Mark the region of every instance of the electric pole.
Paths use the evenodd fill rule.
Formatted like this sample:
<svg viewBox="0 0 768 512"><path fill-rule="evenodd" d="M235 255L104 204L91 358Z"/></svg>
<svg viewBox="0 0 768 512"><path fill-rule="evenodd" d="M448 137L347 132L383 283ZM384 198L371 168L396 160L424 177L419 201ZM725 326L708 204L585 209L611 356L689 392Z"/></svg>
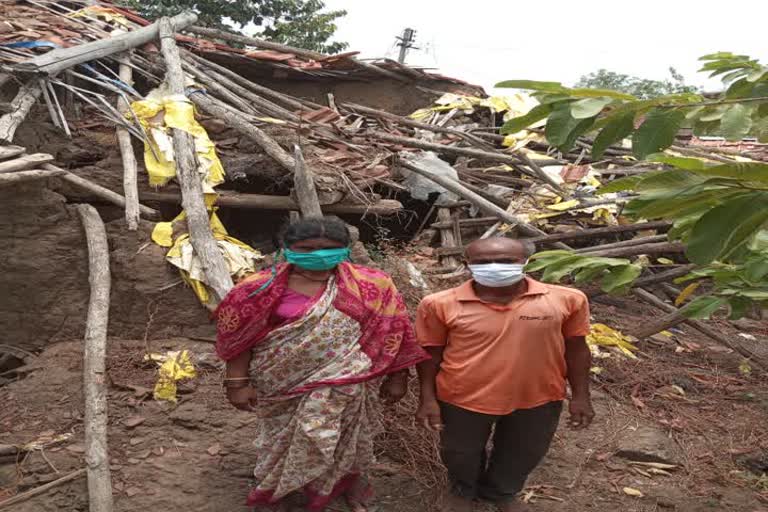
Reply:
<svg viewBox="0 0 768 512"><path fill-rule="evenodd" d="M396 45L400 47L400 50L398 60L399 63L404 64L409 49L416 48L412 45L415 41L415 37L416 31L410 28L406 28L403 32L402 36L399 36L396 38L400 41Z"/></svg>

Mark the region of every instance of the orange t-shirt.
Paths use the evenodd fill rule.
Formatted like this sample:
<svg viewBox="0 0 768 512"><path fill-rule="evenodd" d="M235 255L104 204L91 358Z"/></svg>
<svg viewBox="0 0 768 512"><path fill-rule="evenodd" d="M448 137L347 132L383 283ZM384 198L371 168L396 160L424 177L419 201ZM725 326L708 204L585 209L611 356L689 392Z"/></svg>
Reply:
<svg viewBox="0 0 768 512"><path fill-rule="evenodd" d="M444 346L443 360L437 378L437 399L476 412L494 415L505 415L515 410L531 408L566 398L565 338L587 335L590 331L590 315L587 297L578 290L539 282L526 276L528 288L525 293L506 305L483 302L475 293L472 282L426 297L418 308L416 330L419 342L424 347Z"/></svg>

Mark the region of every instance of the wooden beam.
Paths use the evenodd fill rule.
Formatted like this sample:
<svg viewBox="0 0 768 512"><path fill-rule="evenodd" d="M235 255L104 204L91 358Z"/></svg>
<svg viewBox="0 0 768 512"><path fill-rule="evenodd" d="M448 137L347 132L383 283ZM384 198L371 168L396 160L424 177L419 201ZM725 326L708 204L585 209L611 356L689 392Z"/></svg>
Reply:
<svg viewBox="0 0 768 512"><path fill-rule="evenodd" d="M11 173L19 171L26 170L42 166L54 160L54 159L51 155L42 153L35 153L37 154L23 155L16 159L0 162L0 174Z"/></svg>
<svg viewBox="0 0 768 512"><path fill-rule="evenodd" d="M223 193L218 196L217 205L223 207L262 210L277 210L300 211L299 205L291 197L236 193ZM323 214L378 215L394 215L402 210L402 204L394 200L381 200L371 204L360 204L343 202L321 206ZM140 192L140 196L143 201L150 201L162 203L181 204L181 195L177 192Z"/></svg>
<svg viewBox="0 0 768 512"><path fill-rule="evenodd" d="M559 233L551 234L531 239L534 243L546 243L587 239L599 238L621 233L634 232L649 230L662 230L671 227L672 223L665 221L657 221L655 222L648 222L625 225L603 227L599 228L579 229L563 233Z"/></svg>
<svg viewBox="0 0 768 512"><path fill-rule="evenodd" d="M226 262L211 231L209 217L204 198L193 135L179 129L172 129L173 146L177 177L180 187L183 200L183 208L186 213L191 243L200 262L208 284L211 289L214 303L221 302L233 286ZM166 80L171 94L185 96L185 78L178 49L176 44L173 24L169 18L162 18L159 22L159 30L162 54L166 64Z"/></svg>
<svg viewBox="0 0 768 512"><path fill-rule="evenodd" d="M586 256L612 257L617 258L635 256L645 254L684 253L686 248L685 244L678 242L660 242L658 243L648 243L640 245L636 245L627 247L621 247L610 249L600 250L584 254Z"/></svg>
<svg viewBox="0 0 768 512"><path fill-rule="evenodd" d="M18 156L24 154L26 150L22 146L8 145L6 146L0 146L0 160L4 160Z"/></svg>
<svg viewBox="0 0 768 512"><path fill-rule="evenodd" d="M653 236L641 237L617 242L594 246L579 249L575 251L577 253L587 255L591 253L599 252L617 248L629 247L646 244L667 241L667 235L655 235Z"/></svg>
<svg viewBox="0 0 768 512"><path fill-rule="evenodd" d="M296 163L296 167L293 175L295 196L303 218L314 217L322 217L323 214L315 185L313 175L306 165L304 159L300 146L294 145L294 159Z"/></svg>
<svg viewBox="0 0 768 512"><path fill-rule="evenodd" d="M137 161L132 144L130 132L124 127L119 125L115 128L123 166L123 188L125 200L125 217L128 230L134 231L138 229L140 217L138 190L138 170ZM125 55L119 62L119 76L122 81L129 86L133 86L133 75L132 68L129 64L130 55ZM129 114L130 108L124 95L119 95L117 99L117 109L122 114Z"/></svg>
<svg viewBox="0 0 768 512"><path fill-rule="evenodd" d="M126 201L123 196L111 190L96 184L72 173L64 170L52 164L46 164L42 168L49 171L59 171L63 173L60 177L61 180L80 189L88 192L98 199L114 204L119 207L125 209ZM159 212L146 206L139 204L139 211L142 217L151 220L158 220L160 216Z"/></svg>
<svg viewBox="0 0 768 512"><path fill-rule="evenodd" d="M453 220L451 218L451 211L446 208L439 208L437 212L437 217L440 222L449 225L445 228L440 229L441 247L454 247L459 243L452 228L453 224ZM439 257L440 263L444 266L454 269L461 264L460 259L452 255L447 255L440 258Z"/></svg>
<svg viewBox="0 0 768 512"><path fill-rule="evenodd" d="M159 32L159 23L156 22L148 26L112 37L95 41L72 47L56 49L22 63L11 66L11 68L21 72L29 72L44 73L51 76L74 66L126 51L145 44L158 38ZM185 12L170 18L169 22L173 30L180 30L196 22L198 16L191 12Z"/></svg>
<svg viewBox="0 0 768 512"><path fill-rule="evenodd" d="M31 81L21 86L17 94L10 104L10 112L0 117L0 144L6 144L12 142L16 132L21 123L25 120L31 109L42 93L38 80L29 80Z"/></svg>
<svg viewBox="0 0 768 512"><path fill-rule="evenodd" d="M476 227L492 225L498 221L498 217L481 217L477 218L458 219L461 227ZM431 224L431 227L437 229L444 229L449 228L453 225L453 221L442 221Z"/></svg>
<svg viewBox="0 0 768 512"><path fill-rule="evenodd" d="M8 186L30 181L34 181L63 175L66 171L56 172L58 171L38 170L26 170L24 171L19 171L14 173L0 174L0 187Z"/></svg>
<svg viewBox="0 0 768 512"><path fill-rule="evenodd" d="M84 410L85 457L87 466L89 505L90 512L112 512L113 508L112 488L108 453L107 430L108 422L107 401L106 349L111 285L108 241L104 224L97 211L91 205L77 205L77 210L83 224L88 248L90 293L85 332L83 373L84 379Z"/></svg>

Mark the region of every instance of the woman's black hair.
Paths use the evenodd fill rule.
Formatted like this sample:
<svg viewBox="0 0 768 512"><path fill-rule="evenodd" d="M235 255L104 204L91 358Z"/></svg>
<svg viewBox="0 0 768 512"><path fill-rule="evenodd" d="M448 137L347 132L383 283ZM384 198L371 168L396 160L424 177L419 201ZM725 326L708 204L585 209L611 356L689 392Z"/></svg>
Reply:
<svg viewBox="0 0 768 512"><path fill-rule="evenodd" d="M316 217L303 219L295 223L287 225L284 229L280 238L284 247L289 247L294 244L308 239L323 238L337 242L345 246L349 246L351 242L351 236L346 224L338 217Z"/></svg>

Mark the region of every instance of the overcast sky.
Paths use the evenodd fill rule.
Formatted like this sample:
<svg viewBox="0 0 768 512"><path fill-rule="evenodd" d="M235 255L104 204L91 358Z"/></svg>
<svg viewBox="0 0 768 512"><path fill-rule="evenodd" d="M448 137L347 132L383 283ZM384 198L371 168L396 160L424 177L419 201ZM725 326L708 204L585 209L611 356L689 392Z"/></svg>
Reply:
<svg viewBox="0 0 768 512"><path fill-rule="evenodd" d="M634 0L630 2L625 0L480 0L468 1L446 0L325 0L328 9L345 9L349 14L340 21L336 39L348 42L351 50L361 51L361 57L398 57L394 39L406 26L417 30L417 45L423 49L409 53L406 63L436 68L444 74L484 86L488 91L497 82L506 79L558 80L570 86L582 75L601 68L646 78L661 79L668 77L668 67L673 66L686 77L686 82L713 90L719 84L696 72L698 56L717 51L730 51L748 54L768 64L768 0Z"/></svg>

